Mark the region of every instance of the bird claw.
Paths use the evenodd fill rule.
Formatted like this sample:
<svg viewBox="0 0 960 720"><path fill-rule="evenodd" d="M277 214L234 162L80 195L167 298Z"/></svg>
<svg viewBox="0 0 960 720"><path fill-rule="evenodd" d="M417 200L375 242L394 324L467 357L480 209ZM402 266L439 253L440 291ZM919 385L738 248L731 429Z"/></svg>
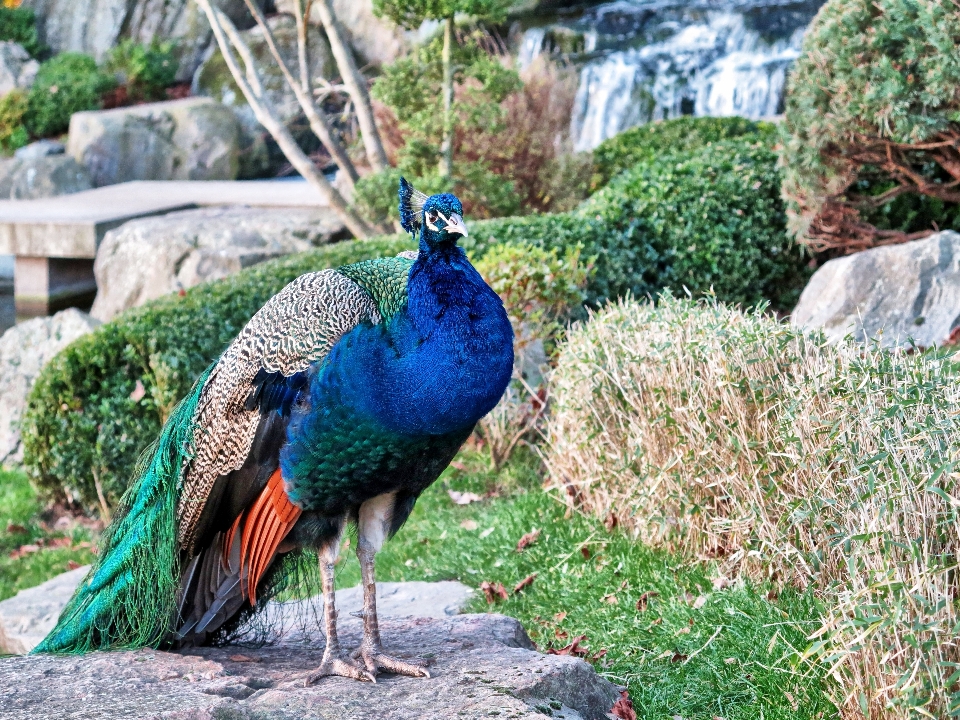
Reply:
<svg viewBox="0 0 960 720"><path fill-rule="evenodd" d="M405 676L430 678L431 677L423 661L409 662L384 653L380 649L370 650L361 648L352 653L351 657L361 659L369 672L375 675L382 671Z"/></svg>
<svg viewBox="0 0 960 720"><path fill-rule="evenodd" d="M375 674L348 660L338 657L325 658L317 669L308 675L305 681L305 686L309 686L324 677L337 676L376 683Z"/></svg>

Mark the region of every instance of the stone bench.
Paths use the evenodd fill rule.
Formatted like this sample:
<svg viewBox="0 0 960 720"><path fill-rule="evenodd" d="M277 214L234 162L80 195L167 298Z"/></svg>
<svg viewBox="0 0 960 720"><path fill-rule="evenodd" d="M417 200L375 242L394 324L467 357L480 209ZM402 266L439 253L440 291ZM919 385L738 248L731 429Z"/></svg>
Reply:
<svg viewBox="0 0 960 720"><path fill-rule="evenodd" d="M45 315L67 307L90 305L96 293L93 265L98 246L107 232L132 219L164 214L174 211L208 206L245 205L260 207L317 207L325 205L318 192L305 181L254 180L250 181L136 181L45 199L0 202L0 255L15 255L14 291L17 316Z"/></svg>

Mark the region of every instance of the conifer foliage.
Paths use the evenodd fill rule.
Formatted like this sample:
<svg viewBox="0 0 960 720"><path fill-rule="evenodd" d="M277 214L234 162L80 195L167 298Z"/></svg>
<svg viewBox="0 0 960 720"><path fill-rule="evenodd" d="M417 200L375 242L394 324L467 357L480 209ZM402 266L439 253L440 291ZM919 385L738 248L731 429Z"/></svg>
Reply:
<svg viewBox="0 0 960 720"><path fill-rule="evenodd" d="M830 0L821 10L808 31L803 52L790 78L783 137L784 195L789 203L791 231L814 248L848 253L874 246L916 239L946 227L960 227L960 52L960 7L956 2L936 0Z"/></svg>

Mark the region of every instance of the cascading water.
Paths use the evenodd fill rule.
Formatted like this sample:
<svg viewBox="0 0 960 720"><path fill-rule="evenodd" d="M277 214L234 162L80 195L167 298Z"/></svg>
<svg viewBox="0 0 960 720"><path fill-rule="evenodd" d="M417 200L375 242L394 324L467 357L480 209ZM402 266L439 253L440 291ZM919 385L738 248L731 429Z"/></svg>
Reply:
<svg viewBox="0 0 960 720"><path fill-rule="evenodd" d="M787 71L791 63L799 54L804 31L823 0L745 0L741 2L621 0L546 18L528 20L520 42L518 64L526 68L540 53L555 52L580 65L580 80L573 112L571 132L577 150L588 150L622 130L645 122L685 115L739 115L750 118L767 117L781 113Z"/></svg>

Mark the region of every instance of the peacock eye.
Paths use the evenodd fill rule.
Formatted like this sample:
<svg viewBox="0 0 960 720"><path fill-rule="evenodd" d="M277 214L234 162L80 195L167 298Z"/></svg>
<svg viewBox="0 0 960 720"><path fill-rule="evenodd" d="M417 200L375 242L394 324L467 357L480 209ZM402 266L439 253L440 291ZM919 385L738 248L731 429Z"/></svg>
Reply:
<svg viewBox="0 0 960 720"><path fill-rule="evenodd" d="M438 221L438 213L435 211L428 211L426 214L426 218L429 224L434 224Z"/></svg>

